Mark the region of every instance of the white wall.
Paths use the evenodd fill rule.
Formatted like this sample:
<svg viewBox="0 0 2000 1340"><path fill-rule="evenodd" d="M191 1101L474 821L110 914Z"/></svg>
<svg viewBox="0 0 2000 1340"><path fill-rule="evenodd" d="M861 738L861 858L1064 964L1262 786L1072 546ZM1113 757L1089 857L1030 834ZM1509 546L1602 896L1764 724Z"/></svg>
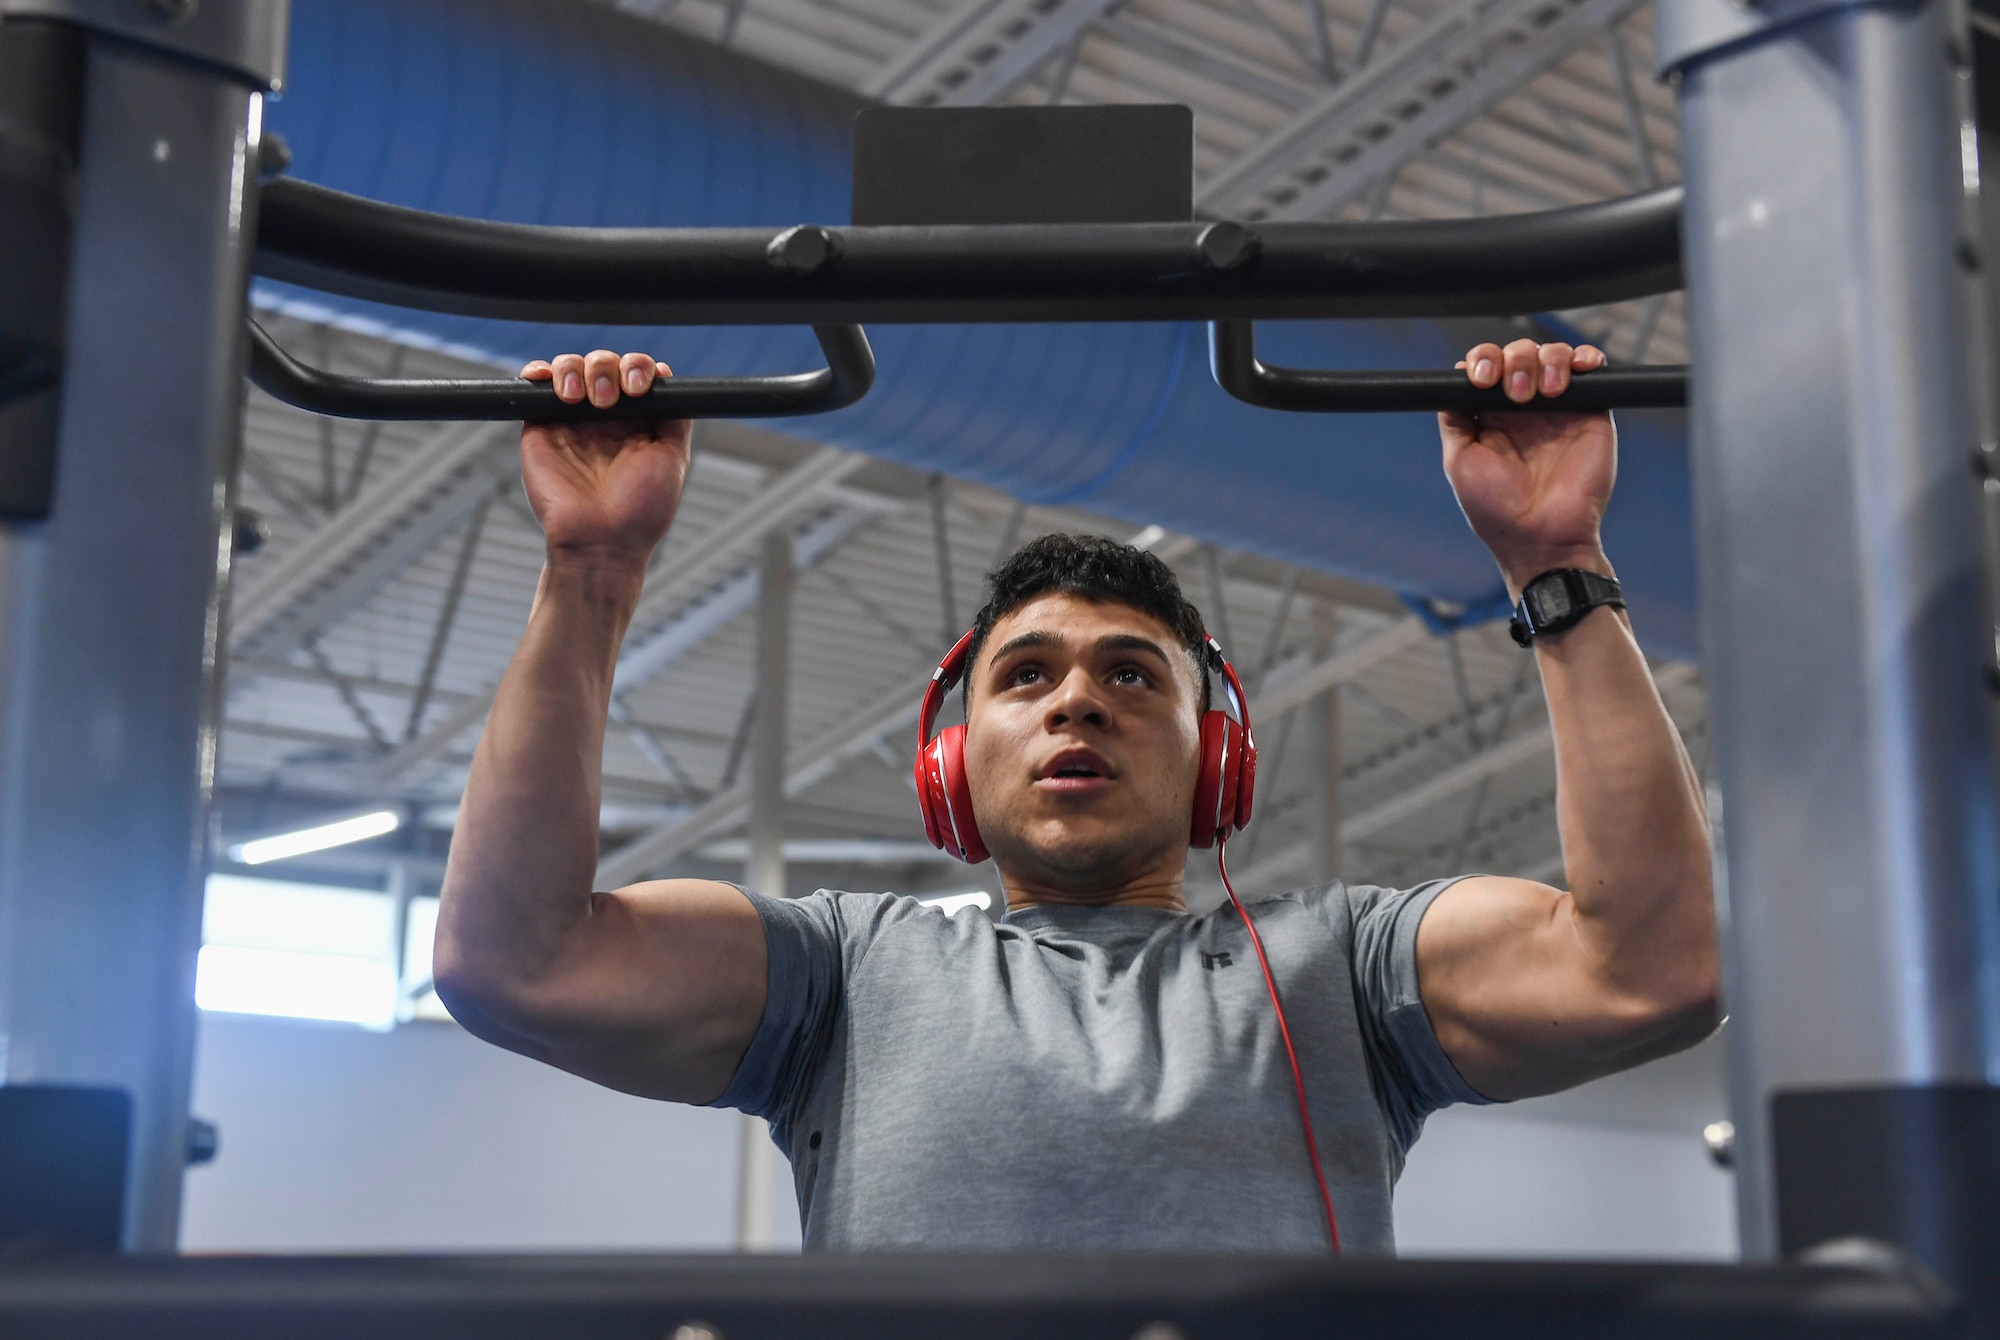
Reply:
<svg viewBox="0 0 2000 1340"><path fill-rule="evenodd" d="M1395 1200L1399 1251L1407 1256L1625 1257L1733 1259L1738 1252L1733 1177L1712 1164L1699 1135L1704 1125L1725 1116L1720 1035L1686 1053L1552 1097L1484 1108L1458 1107L1434 1115L1411 1154Z"/></svg>
<svg viewBox="0 0 2000 1340"><path fill-rule="evenodd" d="M1491 1111L1459 1108L1436 1115L1413 1152L1396 1197L1398 1253L1405 1256L1455 1256L1732 1259L1737 1254L1731 1177L1712 1167L1698 1140L1682 1134L1520 1118Z"/></svg>
<svg viewBox="0 0 2000 1340"><path fill-rule="evenodd" d="M620 1095L488 1046L450 1025L418 1024L379 1034L345 1026L209 1015L202 1018L194 1111L221 1125L221 1157L188 1175L182 1241L188 1250L311 1251L508 1250L728 1250L734 1239L734 1190L741 1123L736 1114L656 1103ZM1727 1257L1735 1252L1729 1178L1709 1165L1699 1142L1700 1126L1720 1115L1719 1051L1711 1044L1692 1054L1550 1099L1488 1109L1453 1109L1435 1116L1411 1157L1397 1200L1398 1242L1409 1255ZM776 1195L779 1242L795 1247L798 1231L789 1178L781 1171Z"/></svg>
<svg viewBox="0 0 2000 1340"><path fill-rule="evenodd" d="M221 1126L221 1156L188 1174L182 1221L183 1247L193 1251L624 1250L729 1250L734 1240L734 1193L740 1120L736 1113L651 1102L616 1093L486 1045L451 1025L417 1024L380 1034L340 1025L205 1014L201 1023L193 1111ZM797 1217L787 1176L778 1189L780 1241L797 1246Z"/></svg>

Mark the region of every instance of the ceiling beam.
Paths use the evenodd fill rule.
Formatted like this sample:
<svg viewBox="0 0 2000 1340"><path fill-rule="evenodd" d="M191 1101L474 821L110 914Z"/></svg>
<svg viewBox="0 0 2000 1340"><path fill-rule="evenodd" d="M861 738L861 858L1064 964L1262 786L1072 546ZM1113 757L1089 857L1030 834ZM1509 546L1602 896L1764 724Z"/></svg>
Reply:
<svg viewBox="0 0 2000 1340"><path fill-rule="evenodd" d="M740 568L768 530L791 523L799 512L819 502L826 493L865 464L868 457L824 447L762 489L683 549L674 550L650 575L630 627L627 649L620 659L615 691L623 693L655 674L694 643L675 630L684 624L691 628L705 620L700 607L685 607L731 567ZM487 718L496 690L491 689L467 697L415 738L368 765L369 784L379 789L389 789L415 768L443 754L456 741Z"/></svg>
<svg viewBox="0 0 2000 1340"><path fill-rule="evenodd" d="M1323 218L1402 167L1632 12L1643 0L1458 0L1357 72L1321 94L1267 136L1198 186L1195 207L1203 215L1254 221Z"/></svg>
<svg viewBox="0 0 2000 1340"><path fill-rule="evenodd" d="M884 101L913 106L970 106L1002 101L1093 24L1119 7L1125 0L969 0L936 22L864 86L862 92Z"/></svg>
<svg viewBox="0 0 2000 1340"><path fill-rule="evenodd" d="M741 780L707 800L687 816L644 833L600 862L597 874L598 887L610 888L633 882L711 839L727 834L747 820L750 804L750 785ZM913 722L930 674L926 672L898 685L845 717L840 723L791 753L787 760L784 792L789 797L811 785L847 757L866 748L875 737Z"/></svg>
<svg viewBox="0 0 2000 1340"><path fill-rule="evenodd" d="M1255 717L1268 721L1338 685L1349 682L1410 647L1424 643L1430 635L1420 619L1412 616L1395 622L1357 646L1305 667L1299 672L1279 678L1252 696L1252 707Z"/></svg>
<svg viewBox="0 0 2000 1340"><path fill-rule="evenodd" d="M286 744L303 745L350 753L370 747L365 738L260 721L231 718L223 723L224 732ZM309 761L286 765L289 772L309 775L314 784L308 790L322 798L336 795L350 797L357 803L400 803L384 799L381 790L350 784L353 772L335 767L322 770ZM654 777L640 777L606 771L603 778L606 793L636 796L656 804L671 804L683 800L683 789ZM449 755L450 762L462 766L470 762L471 754L462 752ZM419 801L423 804L453 804L457 802Z"/></svg>
<svg viewBox="0 0 2000 1340"><path fill-rule="evenodd" d="M749 564L646 635L627 638L614 670L613 693L627 695L658 676L665 668L755 605L760 587L757 566ZM866 524L895 509L893 503L871 501L861 505L844 505L808 525L795 539L794 564L799 571L810 569Z"/></svg>
<svg viewBox="0 0 2000 1340"><path fill-rule="evenodd" d="M399 468L387 475L269 566L249 565L248 580L231 597L229 612L231 653L266 656L295 645L366 600L459 525L497 485L504 462L496 448L518 431L512 424L464 423L448 426L419 446Z"/></svg>
<svg viewBox="0 0 2000 1340"><path fill-rule="evenodd" d="M1533 761L1553 758L1553 733L1551 723L1543 721L1467 758L1347 818L1340 826L1340 842L1343 849L1372 837L1401 822L1413 818L1491 778ZM1247 889L1268 883L1304 867L1312 853L1312 843L1308 840L1293 843L1249 867L1237 877ZM1654 678L1662 696L1693 683L1697 674L1692 666L1677 663L1662 668Z"/></svg>

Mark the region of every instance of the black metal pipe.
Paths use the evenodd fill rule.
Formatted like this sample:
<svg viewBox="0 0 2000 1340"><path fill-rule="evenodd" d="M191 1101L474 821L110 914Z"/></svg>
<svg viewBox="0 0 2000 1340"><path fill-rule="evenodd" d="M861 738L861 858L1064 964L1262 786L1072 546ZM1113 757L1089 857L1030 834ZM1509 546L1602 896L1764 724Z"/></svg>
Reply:
<svg viewBox="0 0 2000 1340"><path fill-rule="evenodd" d="M1265 365L1255 358L1253 324L1247 321L1217 321L1210 326L1211 366L1216 382L1233 397L1259 407L1298 412L1399 412L1547 410L1568 411L1683 407L1687 402L1687 367L1678 365L1610 367L1576 375L1564 395L1519 404L1508 399L1500 387L1475 388L1459 370L1308 370Z"/></svg>
<svg viewBox="0 0 2000 1340"><path fill-rule="evenodd" d="M769 376L660 378L642 398L624 395L609 409L561 401L550 384L513 378L475 379L379 379L328 373L295 360L251 320L248 374L254 384L283 402L312 413L354 419L444 421L488 420L583 421L607 419L774 418L827 412L854 404L871 388L877 367L864 333L857 325L823 325L813 327L829 366L817 372Z"/></svg>
<svg viewBox="0 0 2000 1340"><path fill-rule="evenodd" d="M867 1336L874 1340L929 1340L950 1336L1030 1335L1045 1340L1184 1334L1210 1339L1335 1334L1346 1340L1389 1340L1468 1335L1564 1340L1634 1337L1664 1340L1956 1340L1971 1333L1952 1296L1917 1269L1863 1256L1844 1265L1494 1261L1324 1261L1307 1255L919 1254L883 1252L734 1257L169 1256L22 1255L0 1262L0 1331L48 1340L265 1340L275 1334L421 1336L429 1340L488 1340L492 1337L666 1336L690 1328L767 1340Z"/></svg>
<svg viewBox="0 0 2000 1340"><path fill-rule="evenodd" d="M1561 210L1475 219L1374 223L1174 223L824 228L604 229L531 226L452 217L390 205L284 178L263 187L257 273L329 292L433 311L539 321L647 324L783 324L1181 320L1500 315L1583 306L1672 290L1680 285L1679 187Z"/></svg>

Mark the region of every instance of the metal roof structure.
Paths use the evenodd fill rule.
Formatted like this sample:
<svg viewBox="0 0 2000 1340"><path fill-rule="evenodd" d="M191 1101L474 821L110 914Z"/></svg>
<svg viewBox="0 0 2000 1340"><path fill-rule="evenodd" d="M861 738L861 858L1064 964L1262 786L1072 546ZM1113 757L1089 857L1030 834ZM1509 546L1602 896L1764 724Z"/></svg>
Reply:
<svg viewBox="0 0 2000 1340"><path fill-rule="evenodd" d="M796 542L787 829L797 892L820 884L917 892L994 887L992 871L959 869L924 845L909 778L922 681L981 600L981 576L1026 536L1064 528L1135 538L1172 562L1249 683L1263 758L1257 821L1230 849L1246 897L1300 883L1312 866L1327 807L1336 811L1344 878L1398 884L1475 868L1560 881L1551 744L1532 662L1493 624L1439 638L1388 593L1072 510L1023 506L996 492L739 425L704 424L680 517L656 561L620 667L604 785L604 879L675 870L733 877L741 872L759 538L782 526ZM1624 193L1677 175L1672 96L1652 81L1649 13L1628 0L777 0L622 0L618 7L850 88L900 103L1173 101L1196 109L1199 208L1230 217L1439 217L1538 209ZM511 425L366 425L313 419L253 393L248 401L240 502L262 518L269 538L236 564L219 785L223 851L230 842L362 807L399 806L418 821L393 838L288 863L288 873L370 884L393 859L433 882L490 694L525 623L541 562L540 534L520 492ZM432 353L287 318L270 323L281 342L325 368L451 376L466 366ZM1565 315L1620 359L1676 360L1684 340L1678 296ZM1705 704L1690 668L1659 666L1669 704L1703 765ZM1336 702L1339 786L1330 808L1315 783L1330 755L1313 703L1330 690ZM1210 853L1192 855L1190 893L1197 905L1219 897Z"/></svg>

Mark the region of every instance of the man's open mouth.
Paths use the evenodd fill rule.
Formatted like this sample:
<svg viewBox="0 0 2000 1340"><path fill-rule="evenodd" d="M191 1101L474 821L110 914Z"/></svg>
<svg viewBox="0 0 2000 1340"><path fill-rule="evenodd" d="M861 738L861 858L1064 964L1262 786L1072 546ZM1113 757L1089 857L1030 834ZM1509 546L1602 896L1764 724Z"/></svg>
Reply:
<svg viewBox="0 0 2000 1340"><path fill-rule="evenodd" d="M1104 760L1091 751L1084 749L1065 750L1043 766L1038 780L1044 782L1083 782L1109 779L1112 775L1111 770Z"/></svg>

